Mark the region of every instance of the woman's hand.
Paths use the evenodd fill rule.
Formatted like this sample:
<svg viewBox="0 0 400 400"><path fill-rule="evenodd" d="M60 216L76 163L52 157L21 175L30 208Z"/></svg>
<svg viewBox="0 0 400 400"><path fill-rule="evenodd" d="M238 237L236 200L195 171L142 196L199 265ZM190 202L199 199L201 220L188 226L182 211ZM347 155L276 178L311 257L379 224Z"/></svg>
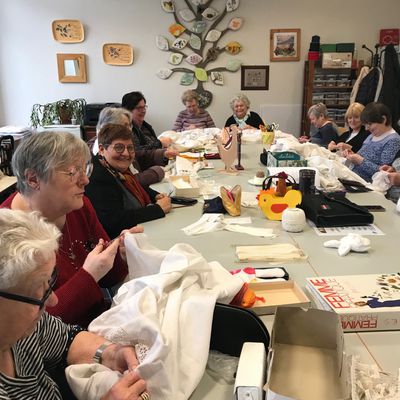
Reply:
<svg viewBox="0 0 400 400"><path fill-rule="evenodd" d="M98 244L96 246L88 255L83 265L83 269L85 269L95 280L97 282L102 278L112 269L115 257L118 250L119 242L118 240L111 241L107 246L104 240L100 239Z"/></svg>
<svg viewBox="0 0 400 400"><path fill-rule="evenodd" d="M392 186L400 186L400 173L398 172L391 172L388 174L390 182Z"/></svg>
<svg viewBox="0 0 400 400"><path fill-rule="evenodd" d="M172 143L172 139L168 137L161 137L160 139L159 137L160 143L161 141L163 147L167 147L171 145Z"/></svg>
<svg viewBox="0 0 400 400"><path fill-rule="evenodd" d="M306 136L302 135L304 136L300 136L298 140L299 140L300 143L308 143L306 142L310 141L310 137Z"/></svg>
<svg viewBox="0 0 400 400"><path fill-rule="evenodd" d="M145 232L143 226L139 225L138 225L126 230L122 231L119 236L119 250L121 258L126 262L127 261L126 254L126 249L124 241L126 232L127 233L132 233L132 234L137 233L141 233Z"/></svg>
<svg viewBox="0 0 400 400"><path fill-rule="evenodd" d="M179 151L177 150L172 147L169 147L165 150L164 155L165 157L169 159L173 159L174 158L178 155L179 155Z"/></svg>
<svg viewBox="0 0 400 400"><path fill-rule="evenodd" d="M383 165L379 167L380 172L381 171L385 171L390 173L392 172L396 172L395 168L391 166L387 165Z"/></svg>
<svg viewBox="0 0 400 400"><path fill-rule="evenodd" d="M172 207L171 205L171 201L170 197L166 196L164 196L156 201L156 205L157 203L162 209L165 214L166 214L170 212Z"/></svg>
<svg viewBox="0 0 400 400"><path fill-rule="evenodd" d="M346 143L342 142L337 144L337 149L341 150L342 151L347 150L351 150L352 148L352 146Z"/></svg>
<svg viewBox="0 0 400 400"><path fill-rule="evenodd" d="M331 141L328 145L328 147L327 147L329 151L333 151L337 149L337 144L333 141Z"/></svg>
<svg viewBox="0 0 400 400"><path fill-rule="evenodd" d="M139 400L141 399L140 395L146 391L146 384L144 380L140 378L138 374L133 371L128 371L119 381L113 385L109 391L100 400Z"/></svg>
<svg viewBox="0 0 400 400"><path fill-rule="evenodd" d="M355 165L359 165L364 161L364 157L363 157L360 155L351 151L352 150L345 150L344 153L344 157Z"/></svg>

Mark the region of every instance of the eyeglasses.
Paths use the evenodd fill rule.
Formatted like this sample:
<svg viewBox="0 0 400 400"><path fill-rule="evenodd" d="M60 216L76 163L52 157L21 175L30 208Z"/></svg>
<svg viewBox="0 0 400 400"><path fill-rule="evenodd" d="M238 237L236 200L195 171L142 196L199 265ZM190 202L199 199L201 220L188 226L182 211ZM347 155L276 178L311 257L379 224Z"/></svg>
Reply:
<svg viewBox="0 0 400 400"><path fill-rule="evenodd" d="M43 296L40 300L33 298L6 292L0 291L0 296L8 299L26 303L31 304L39 306L40 311L44 307L46 302L50 296L55 286L57 280L58 274L58 269L59 268L55 267L50 278L48 282L49 287L46 290Z"/></svg>
<svg viewBox="0 0 400 400"><path fill-rule="evenodd" d="M104 146L107 150L109 147L113 148L116 153L121 154L127 149L128 153L131 154L135 153L135 148L133 144L125 145L121 143L117 143L113 145L104 145Z"/></svg>
<svg viewBox="0 0 400 400"><path fill-rule="evenodd" d="M144 105L146 106L136 106L134 109L141 111L147 110L148 109L148 105Z"/></svg>
<svg viewBox="0 0 400 400"><path fill-rule="evenodd" d="M55 171L62 174L70 176L71 183L72 182L76 181L85 174L88 178L91 176L93 169L93 164L91 163L87 163L85 168L80 167L76 166L72 168L69 172L65 171Z"/></svg>

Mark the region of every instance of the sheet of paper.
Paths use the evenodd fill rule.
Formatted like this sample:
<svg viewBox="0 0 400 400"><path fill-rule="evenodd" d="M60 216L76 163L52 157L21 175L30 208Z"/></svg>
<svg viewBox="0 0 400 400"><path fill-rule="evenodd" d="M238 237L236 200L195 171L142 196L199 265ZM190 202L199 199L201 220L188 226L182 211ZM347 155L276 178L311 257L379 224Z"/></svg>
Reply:
<svg viewBox="0 0 400 400"><path fill-rule="evenodd" d="M318 236L342 236L346 235L350 233L358 234L362 236L372 236L385 235L385 233L380 230L377 226L373 224L362 226L338 227L321 227L319 228L309 222L314 229Z"/></svg>

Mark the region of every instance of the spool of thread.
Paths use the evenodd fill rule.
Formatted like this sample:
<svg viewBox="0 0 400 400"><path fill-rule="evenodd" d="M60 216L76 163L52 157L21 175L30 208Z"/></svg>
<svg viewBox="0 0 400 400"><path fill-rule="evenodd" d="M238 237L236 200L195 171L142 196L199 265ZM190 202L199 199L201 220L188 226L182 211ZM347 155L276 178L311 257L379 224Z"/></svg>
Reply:
<svg viewBox="0 0 400 400"><path fill-rule="evenodd" d="M304 211L299 208L286 208L282 214L282 226L285 231L292 232L302 232L306 224L306 220Z"/></svg>

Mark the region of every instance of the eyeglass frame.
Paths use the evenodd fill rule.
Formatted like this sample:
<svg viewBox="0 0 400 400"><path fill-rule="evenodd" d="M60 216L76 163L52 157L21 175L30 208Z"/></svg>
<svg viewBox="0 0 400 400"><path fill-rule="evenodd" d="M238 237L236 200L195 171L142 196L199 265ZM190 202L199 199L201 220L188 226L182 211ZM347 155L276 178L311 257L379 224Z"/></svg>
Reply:
<svg viewBox="0 0 400 400"><path fill-rule="evenodd" d="M89 178L91 175L93 171L93 163L89 162L86 165L85 169L79 166L76 166L72 167L76 170L72 171L63 171L59 170L55 171L58 172L62 174L70 176L71 182L73 182L75 177L79 174L79 178L80 177L84 174Z"/></svg>
<svg viewBox="0 0 400 400"><path fill-rule="evenodd" d="M137 106L133 108L136 110L146 110L148 109L148 105L146 104L143 106Z"/></svg>
<svg viewBox="0 0 400 400"><path fill-rule="evenodd" d="M135 153L135 148L133 144L126 145L122 143L117 143L113 145L109 144L105 144L102 146L106 149L108 149L110 147L118 154L123 154L126 149L130 155L131 155ZM123 146L123 150L121 151L117 151L115 148L115 146ZM132 150L131 152L128 148L128 146L133 146L129 148L133 149Z"/></svg>
<svg viewBox="0 0 400 400"><path fill-rule="evenodd" d="M40 311L44 308L45 304L53 291L58 277L58 268L56 265L53 270L52 274L48 282L49 286L46 290L41 300L30 297L11 293L2 291L0 291L0 297L7 298L7 299L26 303L38 306Z"/></svg>

